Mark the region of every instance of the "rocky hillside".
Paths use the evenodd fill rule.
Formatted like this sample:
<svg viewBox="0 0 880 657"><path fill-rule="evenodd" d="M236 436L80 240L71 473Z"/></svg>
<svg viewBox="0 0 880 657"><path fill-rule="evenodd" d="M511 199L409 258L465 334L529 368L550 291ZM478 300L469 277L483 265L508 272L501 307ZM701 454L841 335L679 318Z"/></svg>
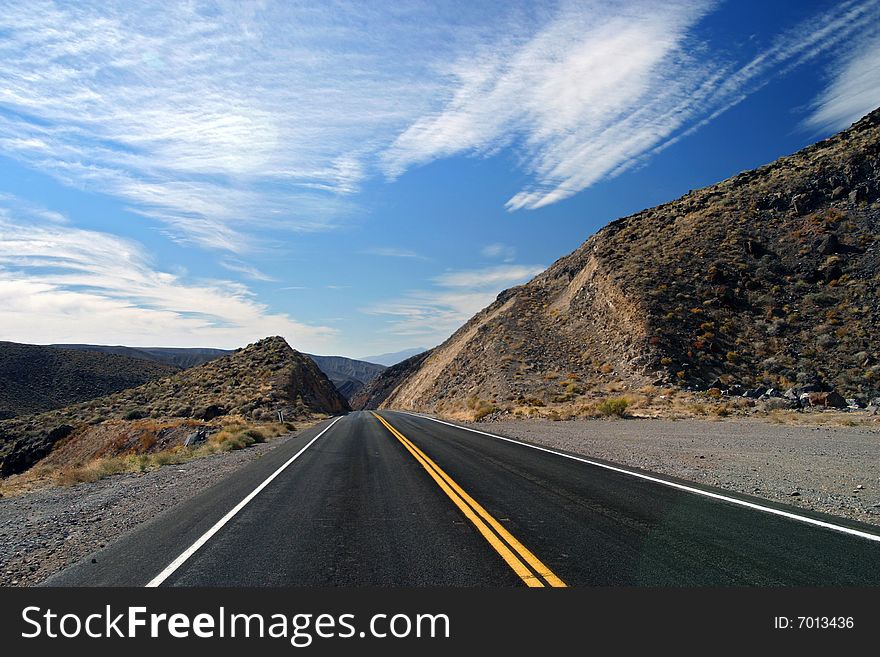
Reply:
<svg viewBox="0 0 880 657"><path fill-rule="evenodd" d="M418 370L431 353L430 351L424 351L386 369L375 377L350 399L350 403L353 409L377 409L388 398L399 385Z"/></svg>
<svg viewBox="0 0 880 657"><path fill-rule="evenodd" d="M845 397L864 400L880 395L880 111L875 111L842 133L768 165L611 223L527 284L501 293L495 302L475 316L398 383L388 386L384 406L482 415L501 409L577 404L604 394L662 386L684 389L746 390L754 388L833 390Z"/></svg>
<svg viewBox="0 0 880 657"><path fill-rule="evenodd" d="M110 354L86 352L35 345L0 342L0 420L22 415L31 414L62 407L103 396L171 375L178 371L178 367Z"/></svg>
<svg viewBox="0 0 880 657"><path fill-rule="evenodd" d="M96 352L116 354L138 359L164 363L183 369L196 366L222 356L230 354L230 350L207 348L138 347L131 347L119 345L62 344L53 346L60 348L91 352Z"/></svg>
<svg viewBox="0 0 880 657"><path fill-rule="evenodd" d="M332 414L348 411L348 404L311 359L292 349L283 338L272 336L229 355L119 393L49 412L0 422L0 473L4 476L22 471L60 445L70 452L98 455L158 446L165 448L211 430L209 422L231 415L258 422L276 420L280 411L286 421L321 413ZM76 449L77 443L88 445L88 449Z"/></svg>
<svg viewBox="0 0 880 657"><path fill-rule="evenodd" d="M342 396L350 400L380 373L387 368L383 365L337 356L323 356L307 354L328 377Z"/></svg>

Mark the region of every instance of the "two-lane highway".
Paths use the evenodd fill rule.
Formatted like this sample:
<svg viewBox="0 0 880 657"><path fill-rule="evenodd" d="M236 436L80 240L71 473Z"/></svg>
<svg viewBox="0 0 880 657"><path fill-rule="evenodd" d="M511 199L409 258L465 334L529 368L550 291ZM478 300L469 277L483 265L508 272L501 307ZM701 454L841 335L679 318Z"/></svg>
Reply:
<svg viewBox="0 0 880 657"><path fill-rule="evenodd" d="M195 498L168 511L46 582L50 585L275 586L436 586L729 585L880 585L880 533L875 528L561 454L406 413L383 411L351 413L304 432Z"/></svg>

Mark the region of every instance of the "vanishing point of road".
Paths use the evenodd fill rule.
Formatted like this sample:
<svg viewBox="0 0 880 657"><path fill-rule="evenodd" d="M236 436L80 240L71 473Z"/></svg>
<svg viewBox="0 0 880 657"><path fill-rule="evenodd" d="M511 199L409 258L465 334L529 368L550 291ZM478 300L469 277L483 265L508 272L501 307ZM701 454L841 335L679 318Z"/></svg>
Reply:
<svg viewBox="0 0 880 657"><path fill-rule="evenodd" d="M444 586L741 586L880 585L880 531L870 526L531 445L410 413L384 411L356 412L324 422L297 435L194 498L172 508L45 582L51 586L370 586L397 587Z"/></svg>

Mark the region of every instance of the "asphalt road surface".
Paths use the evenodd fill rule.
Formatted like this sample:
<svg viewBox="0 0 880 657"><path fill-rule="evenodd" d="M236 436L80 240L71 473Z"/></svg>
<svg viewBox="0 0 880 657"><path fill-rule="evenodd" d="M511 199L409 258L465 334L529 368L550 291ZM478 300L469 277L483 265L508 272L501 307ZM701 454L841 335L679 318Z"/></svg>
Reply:
<svg viewBox="0 0 880 657"><path fill-rule="evenodd" d="M385 411L352 413L311 428L193 499L171 509L44 583L57 586L591 586L719 586L880 585L880 538L876 528L651 474L567 456L409 414Z"/></svg>

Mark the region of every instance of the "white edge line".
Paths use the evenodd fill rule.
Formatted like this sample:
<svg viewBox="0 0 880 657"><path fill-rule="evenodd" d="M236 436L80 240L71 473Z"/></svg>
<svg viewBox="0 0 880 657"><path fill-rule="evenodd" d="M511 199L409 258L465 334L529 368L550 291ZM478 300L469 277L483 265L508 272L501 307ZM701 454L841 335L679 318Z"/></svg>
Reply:
<svg viewBox="0 0 880 657"><path fill-rule="evenodd" d="M770 507L674 482L657 477L637 472L565 453L498 435L474 429L438 419L425 415L403 411L396 411L405 414L430 420L442 424L501 440L588 464L597 467L613 471L681 490L706 497L720 500L744 507L783 517L808 524L848 534L876 542L880 542L880 535L870 533Z"/></svg>
<svg viewBox="0 0 880 657"><path fill-rule="evenodd" d="M341 416L335 419L293 456L283 464L209 529L155 577L146 584L146 588L158 587L209 540L243 508L253 499L316 441L340 420Z"/></svg>

